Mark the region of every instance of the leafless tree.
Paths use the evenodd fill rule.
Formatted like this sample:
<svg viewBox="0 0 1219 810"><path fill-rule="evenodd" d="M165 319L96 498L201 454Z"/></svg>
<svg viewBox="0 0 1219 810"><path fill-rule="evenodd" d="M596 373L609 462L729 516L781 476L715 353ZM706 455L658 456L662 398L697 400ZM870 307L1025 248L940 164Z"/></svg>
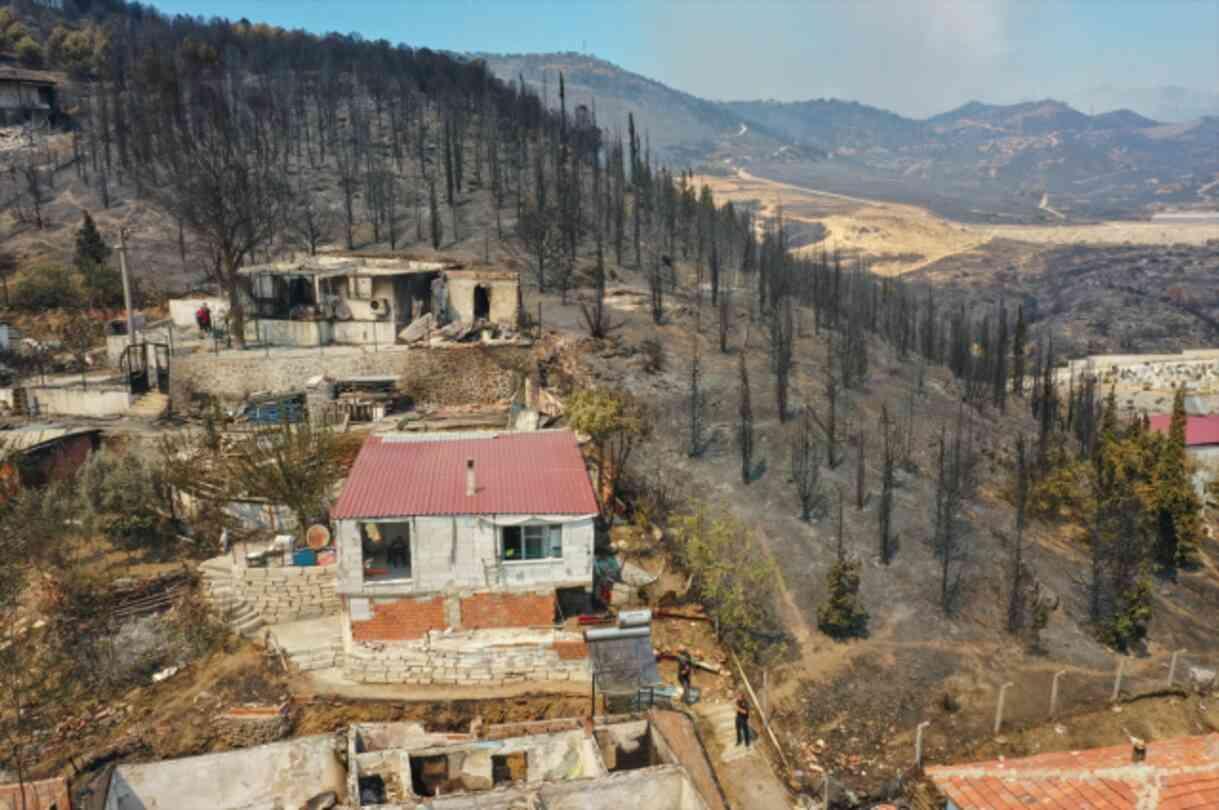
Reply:
<svg viewBox="0 0 1219 810"><path fill-rule="evenodd" d="M882 437L882 472L881 495L878 513L879 545L879 556L882 563L887 565L891 562L896 551L895 538L892 529L892 521L895 481L895 471L897 450L894 434L894 427L886 405L882 405L881 429Z"/></svg>
<svg viewBox="0 0 1219 810"><path fill-rule="evenodd" d="M747 365L744 351L739 354L739 402L737 436L737 442L741 457L741 471L743 483L748 484L752 481L753 463L753 446L754 442L750 384Z"/></svg>
<svg viewBox="0 0 1219 810"><path fill-rule="evenodd" d="M824 497L821 491L820 469L821 451L818 440L818 431L811 407L806 404L801 412L792 446L791 474L801 507L801 520L808 522L814 513L820 506Z"/></svg>

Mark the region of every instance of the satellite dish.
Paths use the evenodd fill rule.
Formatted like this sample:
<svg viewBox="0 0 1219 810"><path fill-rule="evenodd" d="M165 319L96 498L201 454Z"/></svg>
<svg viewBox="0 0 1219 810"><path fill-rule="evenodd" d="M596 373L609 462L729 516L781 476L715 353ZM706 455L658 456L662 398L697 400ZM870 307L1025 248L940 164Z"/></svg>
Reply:
<svg viewBox="0 0 1219 810"><path fill-rule="evenodd" d="M308 529L306 535L306 542L309 548L316 551L324 548L330 544L331 534L326 526L319 524L315 524Z"/></svg>

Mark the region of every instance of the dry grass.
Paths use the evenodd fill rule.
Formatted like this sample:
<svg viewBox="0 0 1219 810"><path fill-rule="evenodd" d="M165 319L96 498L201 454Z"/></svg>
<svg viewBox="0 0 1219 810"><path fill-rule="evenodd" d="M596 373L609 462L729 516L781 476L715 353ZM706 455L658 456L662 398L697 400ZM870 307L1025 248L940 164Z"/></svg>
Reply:
<svg viewBox="0 0 1219 810"><path fill-rule="evenodd" d="M870 256L872 270L884 275L900 275L926 267L942 259L976 250L996 238L1049 246L1080 244L1108 245L1129 243L1158 245L1185 244L1200 245L1219 237L1219 224L1165 223L1115 221L1091 225L976 225L951 222L917 206L873 201L809 189L758 177L739 169L734 177L697 176L696 185L708 184L718 199L757 204L763 218L775 218L781 205L784 219L800 222L820 222L828 231L823 243L802 248L798 252L818 252L823 248Z"/></svg>

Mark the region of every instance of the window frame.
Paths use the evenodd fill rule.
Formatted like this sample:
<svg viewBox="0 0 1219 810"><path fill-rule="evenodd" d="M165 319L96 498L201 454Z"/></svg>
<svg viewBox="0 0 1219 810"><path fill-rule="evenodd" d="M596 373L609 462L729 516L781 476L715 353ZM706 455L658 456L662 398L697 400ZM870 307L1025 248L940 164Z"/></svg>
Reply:
<svg viewBox="0 0 1219 810"><path fill-rule="evenodd" d="M414 578L414 528L410 520L364 520L357 523L360 541L361 559L360 569L362 582L366 585L375 585L412 582ZM373 544L366 533L366 528L370 524L380 526L404 526L405 532L407 566L403 569L390 567L388 559L389 540L383 540L379 543ZM369 545L383 545L383 549L371 553L385 558L385 564L377 568L383 568L388 572L405 570L406 576L394 576L389 573L370 577L368 573L368 564L371 558L367 549Z"/></svg>
<svg viewBox="0 0 1219 810"><path fill-rule="evenodd" d="M498 527L498 552L500 561L507 564L545 563L563 559L562 523L530 523ZM515 534L517 539L513 544L519 552L519 556L509 556L509 533ZM531 543L534 549L534 555L529 554Z"/></svg>

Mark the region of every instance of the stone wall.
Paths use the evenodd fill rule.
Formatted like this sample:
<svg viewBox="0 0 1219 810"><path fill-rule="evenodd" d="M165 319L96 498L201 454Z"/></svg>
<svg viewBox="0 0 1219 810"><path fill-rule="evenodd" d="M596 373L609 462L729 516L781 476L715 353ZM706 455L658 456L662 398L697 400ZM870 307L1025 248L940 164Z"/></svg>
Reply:
<svg viewBox="0 0 1219 810"><path fill-rule="evenodd" d="M293 349L204 352L174 358L171 369L171 395L176 403L187 403L192 393L206 393L229 401L240 400L257 391L300 390L310 378L323 374L333 377L385 374L400 375L404 389L420 402L443 405L495 402L512 397L517 382L513 369L521 367L528 357L529 347L459 345L426 349L384 347L379 351L358 347L330 347L319 350Z"/></svg>
<svg viewBox="0 0 1219 810"><path fill-rule="evenodd" d="M467 685L493 687L528 682L591 680L591 666L588 657L572 657L573 642L582 643L579 634L547 630L531 631L483 630L454 632L433 631L417 641L381 642L353 642L345 658L345 674L353 680L366 683L403 683L421 685Z"/></svg>
<svg viewBox="0 0 1219 810"><path fill-rule="evenodd" d="M239 595L254 608L266 623L273 624L341 613L341 602L335 590L335 566L278 567L236 569L234 581Z"/></svg>
<svg viewBox="0 0 1219 810"><path fill-rule="evenodd" d="M291 731L292 723L287 704L279 706L248 706L236 707L217 717L214 724L218 738L231 748L246 748L276 742L286 738Z"/></svg>

